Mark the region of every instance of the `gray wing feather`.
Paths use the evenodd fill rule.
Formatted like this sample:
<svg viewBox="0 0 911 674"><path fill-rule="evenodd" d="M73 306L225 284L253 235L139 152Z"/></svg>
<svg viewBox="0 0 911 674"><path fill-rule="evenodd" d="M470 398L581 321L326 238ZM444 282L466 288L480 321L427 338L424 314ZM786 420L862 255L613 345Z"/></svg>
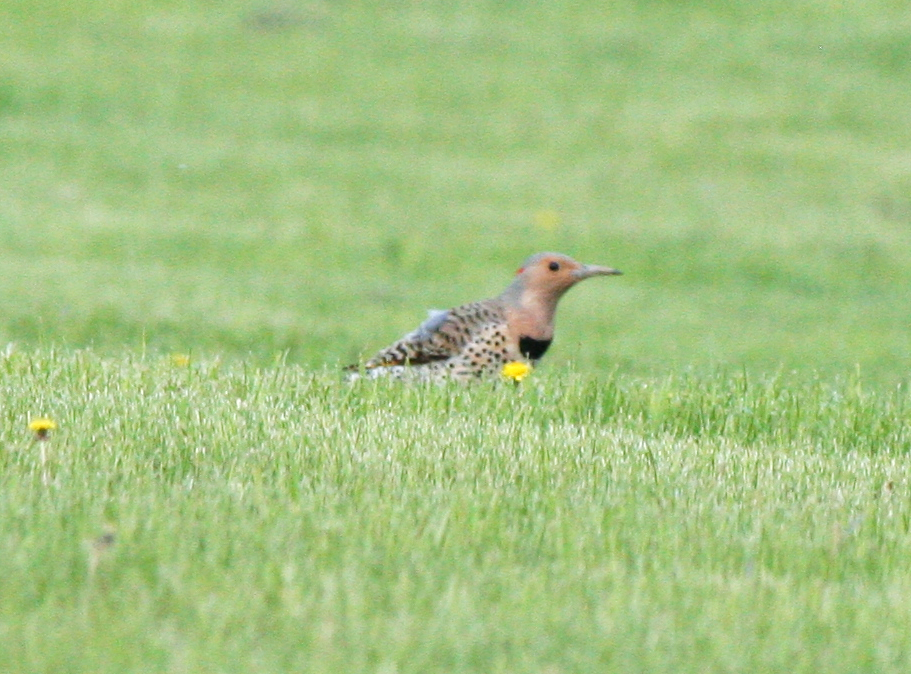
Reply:
<svg viewBox="0 0 911 674"><path fill-rule="evenodd" d="M422 365L448 359L458 354L472 338L471 334L488 322L502 320L499 306L493 304L489 301L461 306L451 310L430 310L426 319L415 329L390 346L382 350L363 365L366 369L403 365Z"/></svg>
<svg viewBox="0 0 911 674"><path fill-rule="evenodd" d="M406 338L418 341L425 341L431 339L434 334L438 332L448 319L450 315L450 310L442 310L432 309L428 311L428 317L417 329L410 333Z"/></svg>

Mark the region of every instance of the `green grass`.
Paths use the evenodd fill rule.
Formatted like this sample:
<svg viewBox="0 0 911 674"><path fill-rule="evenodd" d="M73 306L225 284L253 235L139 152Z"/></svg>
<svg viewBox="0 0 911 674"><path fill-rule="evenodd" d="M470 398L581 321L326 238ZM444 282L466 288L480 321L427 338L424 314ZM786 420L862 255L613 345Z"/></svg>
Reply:
<svg viewBox="0 0 911 674"><path fill-rule="evenodd" d="M911 17L895 2L553 2L115 2L0 2L0 624L0 670L13 672L236 671L414 672L755 671L905 672L909 668L909 397L911 277ZM548 249L624 269L624 277L586 282L561 303L556 340L541 368L523 386L429 387L340 384L337 367L370 353L414 327L426 311L497 294L526 255ZM60 423L48 442L34 443L26 424L41 414ZM113 549L92 551L107 526L117 532ZM170 356L190 353L192 365L181 368Z"/></svg>
<svg viewBox="0 0 911 674"><path fill-rule="evenodd" d="M207 362L178 367L166 358L105 358L81 351L71 355L14 353L0 362L3 399L0 592L0 667L5 671L300 671L494 672L653 671L906 672L911 635L911 499L905 465L910 439L907 392L871 393L849 379L834 385L719 373L706 377L537 376L520 385L404 387L371 382L342 387L334 375L283 365L261 369ZM26 428L27 416L51 413L61 426L44 443L45 462ZM110 526L117 542L92 563L89 543Z"/></svg>
<svg viewBox="0 0 911 674"><path fill-rule="evenodd" d="M908 166L911 43L905 6L889 2L735 5L643 2L610 9L599 3L395 3L374 7L359 3L70 3L57 6L23 0L0 8L4 56L0 81L0 341L86 346L115 354L123 345L247 358L266 365L278 351L307 366L337 365L378 348L413 327L429 307L444 307L498 293L527 254L549 248L624 269L625 278L580 288L565 301L550 364L654 374L685 367L732 366L760 374L785 368L815 369L833 376L860 365L863 377L890 385L905 378L911 349L907 320L911 282L911 171ZM559 214L554 231L534 225L543 210Z"/></svg>

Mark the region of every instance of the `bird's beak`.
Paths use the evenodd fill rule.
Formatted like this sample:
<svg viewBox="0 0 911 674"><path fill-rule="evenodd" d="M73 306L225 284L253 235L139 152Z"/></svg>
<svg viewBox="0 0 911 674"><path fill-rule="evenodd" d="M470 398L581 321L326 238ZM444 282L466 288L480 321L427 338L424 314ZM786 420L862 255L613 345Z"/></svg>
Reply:
<svg viewBox="0 0 911 674"><path fill-rule="evenodd" d="M584 265L573 272L574 276L579 280L583 280L594 276L605 275L622 275L621 271L613 268L596 265Z"/></svg>

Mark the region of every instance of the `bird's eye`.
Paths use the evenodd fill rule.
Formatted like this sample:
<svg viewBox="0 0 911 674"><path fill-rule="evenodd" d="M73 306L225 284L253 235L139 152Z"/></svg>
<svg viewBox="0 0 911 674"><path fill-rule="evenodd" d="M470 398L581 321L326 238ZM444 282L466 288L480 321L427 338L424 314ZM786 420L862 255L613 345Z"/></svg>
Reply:
<svg viewBox="0 0 911 674"><path fill-rule="evenodd" d="M549 269L552 271L558 271L560 268L559 262L553 261L549 263Z"/></svg>

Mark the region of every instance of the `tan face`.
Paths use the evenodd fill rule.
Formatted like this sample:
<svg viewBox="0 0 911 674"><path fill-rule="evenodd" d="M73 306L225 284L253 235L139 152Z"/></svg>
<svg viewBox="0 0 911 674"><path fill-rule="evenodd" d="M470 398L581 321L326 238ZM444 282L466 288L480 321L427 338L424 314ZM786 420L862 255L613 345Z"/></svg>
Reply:
<svg viewBox="0 0 911 674"><path fill-rule="evenodd" d="M595 265L588 265L580 263L570 257L556 253L542 253L530 257L518 271L517 275L521 276L526 286L544 294L561 295L579 281L598 275L618 275L622 272L612 268Z"/></svg>

